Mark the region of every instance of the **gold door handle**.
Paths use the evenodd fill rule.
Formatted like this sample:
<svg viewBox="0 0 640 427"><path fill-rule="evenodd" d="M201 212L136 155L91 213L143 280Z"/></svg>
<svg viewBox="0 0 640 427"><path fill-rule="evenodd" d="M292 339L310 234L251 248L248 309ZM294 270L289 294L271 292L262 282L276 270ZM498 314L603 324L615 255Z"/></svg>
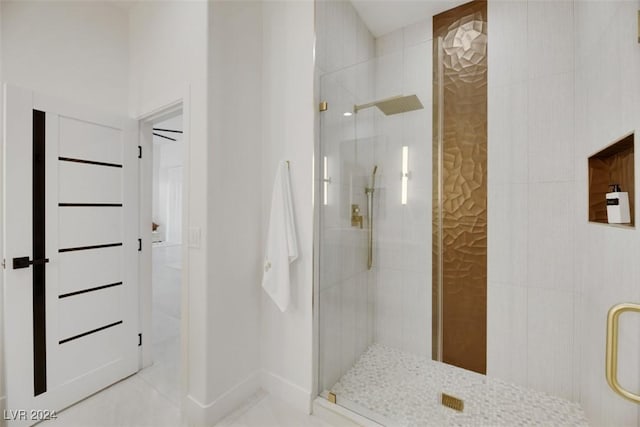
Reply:
<svg viewBox="0 0 640 427"><path fill-rule="evenodd" d="M622 313L629 312L640 312L640 304L626 303L622 303L612 307L608 312L607 323L606 365L606 379L611 388L618 394L624 398L636 403L640 403L640 395L635 394L621 387L618 381L617 374L618 350L618 328L619 318Z"/></svg>

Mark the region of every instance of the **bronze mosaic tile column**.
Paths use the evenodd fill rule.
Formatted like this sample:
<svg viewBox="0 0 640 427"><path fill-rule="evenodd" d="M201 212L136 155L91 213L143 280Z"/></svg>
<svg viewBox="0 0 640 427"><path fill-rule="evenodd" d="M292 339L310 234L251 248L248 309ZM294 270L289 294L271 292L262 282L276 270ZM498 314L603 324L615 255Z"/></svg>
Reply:
<svg viewBox="0 0 640 427"><path fill-rule="evenodd" d="M487 1L473 1L434 17L434 83L434 145L433 156L434 190L433 277L434 300L433 338L434 358L449 364L486 374L487 239Z"/></svg>

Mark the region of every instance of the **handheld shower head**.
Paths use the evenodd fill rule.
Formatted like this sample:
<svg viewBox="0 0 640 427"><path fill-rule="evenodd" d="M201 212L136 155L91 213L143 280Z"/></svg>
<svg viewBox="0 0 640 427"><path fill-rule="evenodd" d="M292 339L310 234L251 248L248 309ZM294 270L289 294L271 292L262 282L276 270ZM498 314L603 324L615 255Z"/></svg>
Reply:
<svg viewBox="0 0 640 427"><path fill-rule="evenodd" d="M379 166L375 165L374 166L372 174L372 179L371 186L367 191L373 192L375 187L375 178L378 167Z"/></svg>

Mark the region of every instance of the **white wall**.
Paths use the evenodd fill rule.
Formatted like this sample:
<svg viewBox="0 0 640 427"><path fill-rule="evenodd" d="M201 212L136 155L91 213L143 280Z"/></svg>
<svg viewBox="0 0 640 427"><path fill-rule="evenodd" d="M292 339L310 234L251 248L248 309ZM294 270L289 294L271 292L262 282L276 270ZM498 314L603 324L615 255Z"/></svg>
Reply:
<svg viewBox="0 0 640 427"><path fill-rule="evenodd" d="M263 53L262 132L263 136L262 163L262 243L265 239L273 181L279 160L289 160L300 257L292 265L292 302L288 311L282 314L266 294L262 293L260 350L263 375L262 384L266 390L306 411L310 410L310 399L316 395L312 387L314 373L312 365L312 292L313 218L312 200L314 137L314 31L314 6L312 1L290 2L281 1L263 3Z"/></svg>
<svg viewBox="0 0 640 427"><path fill-rule="evenodd" d="M259 335L262 258L261 229L262 225L261 174L262 134L261 130L262 94L261 88L262 50L262 4L258 1L209 3L209 91L208 216L209 237L207 318L208 332L208 369L206 373L209 420L220 418L240 404L251 394L258 390L260 383ZM273 110L282 108L281 98L275 96Z"/></svg>
<svg viewBox="0 0 640 427"><path fill-rule="evenodd" d="M574 27L573 3L569 1L549 2L490 2L488 8L489 36L488 91L488 215L488 347L487 374L573 400L577 400L574 362L577 350L574 326L574 309L578 293L574 276L574 133L574 57L573 53Z"/></svg>
<svg viewBox="0 0 640 427"><path fill-rule="evenodd" d="M101 2L20 2L1 1L0 9L0 81L29 88L78 103L122 115L127 113L128 81L128 21L126 11ZM4 396L4 373L0 371L0 396ZM0 354L2 354L3 340L0 332Z"/></svg>
<svg viewBox="0 0 640 427"><path fill-rule="evenodd" d="M44 2L2 1L3 56L2 61L3 79L8 83L29 88L47 94L60 97L82 105L90 104L94 107L120 114L126 113L128 96L128 28L126 11L103 2Z"/></svg>
<svg viewBox="0 0 640 427"><path fill-rule="evenodd" d="M637 40L637 18L640 2L635 1L598 2L578 1L574 2L575 42L574 72L575 78L574 111L575 147L573 154L575 180L571 192L575 193L574 224L575 239L572 248L575 253L575 285L578 292L575 313L576 334L579 342L574 363L579 367L576 377L579 396L592 425L636 426L640 424L638 406L619 397L607 385L604 374L604 353L606 312L612 306L620 302L640 303L640 261L640 230L636 229L618 229L587 222L588 192L587 157L634 130L636 148L639 142L640 120L640 47ZM619 369L619 378L624 387L636 393L640 390L640 316L629 314L621 317ZM636 151L636 201L639 179L637 149Z"/></svg>
<svg viewBox="0 0 640 427"><path fill-rule="evenodd" d="M188 205L188 216L183 219L185 226L201 236L199 244L186 245L183 254L183 272L182 283L188 283L188 294L183 304L188 304L184 325L188 325L188 365L185 408L197 422L202 422L209 399L208 368L211 364L208 346L208 322L207 305L209 292L207 271L209 243L207 239L208 207L208 88L207 84L208 56L208 4L203 1L188 2L171 1L167 2L139 2L131 8L129 19L130 98L129 103L130 116L136 117L152 112L182 98L184 102L184 138L187 149L185 165L189 172L185 182L184 196Z"/></svg>
<svg viewBox="0 0 640 427"><path fill-rule="evenodd" d="M640 300L638 255L640 242L637 229L620 229L588 222L587 157L631 131L637 130L640 119L640 53L637 42L637 1L596 2L580 1L538 2L511 2L489 1L489 205L488 374L581 402L593 426L613 425L634 426L638 423L638 407L616 396L605 382L604 368L606 311L617 302ZM626 316L620 358L620 378L631 391L640 388L637 362L639 356L638 319Z"/></svg>

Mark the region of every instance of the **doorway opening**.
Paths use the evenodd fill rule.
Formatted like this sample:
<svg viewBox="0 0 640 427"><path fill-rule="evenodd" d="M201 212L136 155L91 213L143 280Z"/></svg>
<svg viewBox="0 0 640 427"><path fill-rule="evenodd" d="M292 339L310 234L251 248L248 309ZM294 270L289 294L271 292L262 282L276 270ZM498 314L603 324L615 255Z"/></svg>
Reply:
<svg viewBox="0 0 640 427"><path fill-rule="evenodd" d="M143 349L141 353L141 369L139 376L176 405L180 406L183 386L182 341L183 324L182 319L183 281L183 221L185 194L184 176L186 168L185 161L186 155L183 111L179 106L141 121L140 134L142 159L141 172L141 224L143 249L148 255L143 259L142 298Z"/></svg>

